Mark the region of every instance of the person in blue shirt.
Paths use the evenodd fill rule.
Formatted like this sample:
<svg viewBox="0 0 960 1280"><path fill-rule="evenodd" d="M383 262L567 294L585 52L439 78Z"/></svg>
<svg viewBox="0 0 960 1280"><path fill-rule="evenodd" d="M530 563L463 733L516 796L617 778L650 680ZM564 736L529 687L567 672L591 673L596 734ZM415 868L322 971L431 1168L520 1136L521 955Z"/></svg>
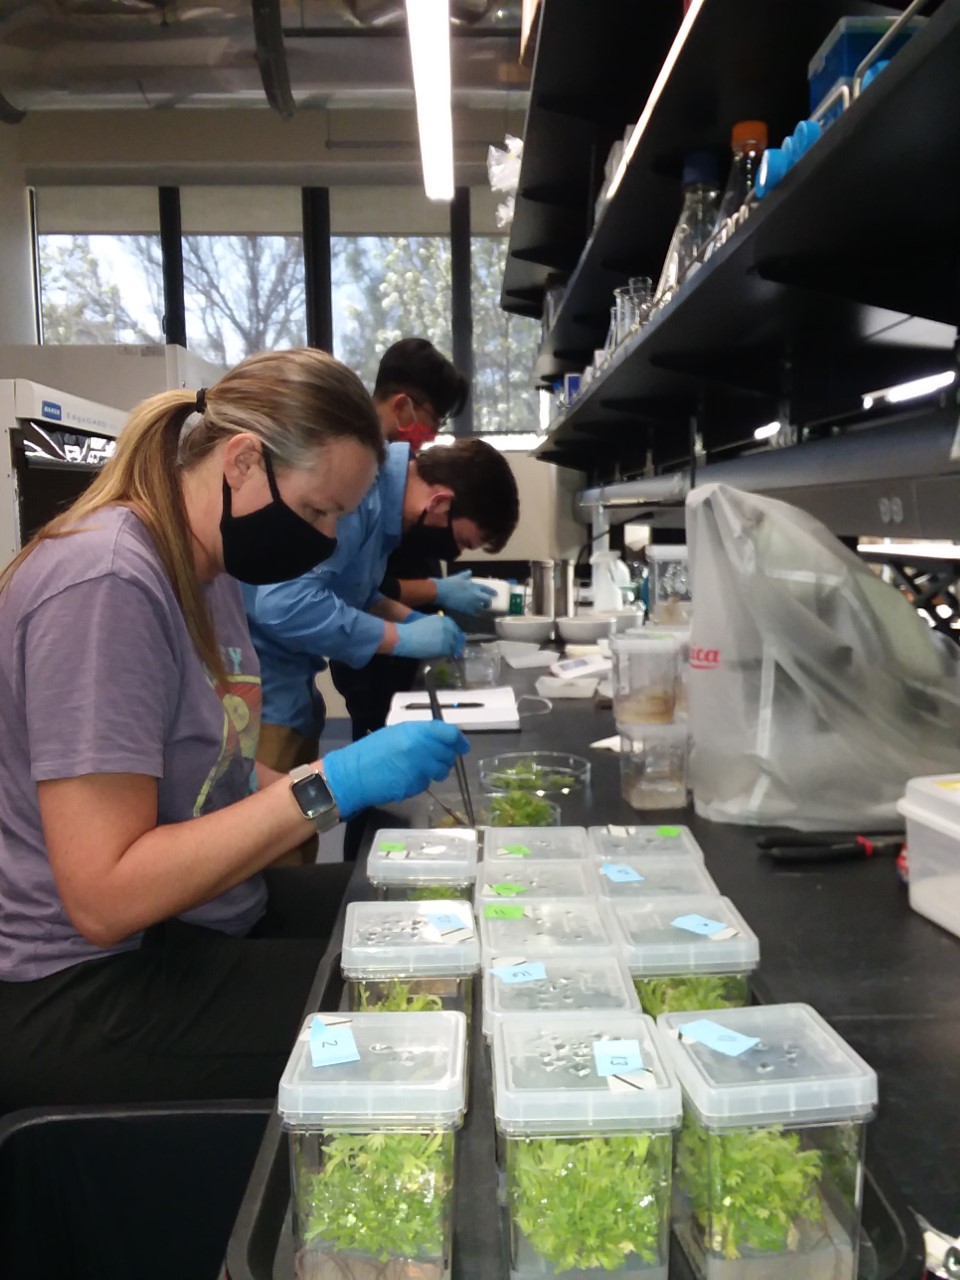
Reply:
<svg viewBox="0 0 960 1280"><path fill-rule="evenodd" d="M260 657L263 695L263 722L258 759L272 767L288 769L314 758L323 715L313 677L333 658L362 669L376 653L422 659L462 653L463 633L449 617L423 615L379 592L388 555L403 540L448 561L466 550L500 551L514 530L520 513L516 482L504 455L482 440L464 439L412 456L408 443L390 443L386 460L373 485L354 512L338 520L336 552L319 567L288 583L243 588L252 639Z"/></svg>

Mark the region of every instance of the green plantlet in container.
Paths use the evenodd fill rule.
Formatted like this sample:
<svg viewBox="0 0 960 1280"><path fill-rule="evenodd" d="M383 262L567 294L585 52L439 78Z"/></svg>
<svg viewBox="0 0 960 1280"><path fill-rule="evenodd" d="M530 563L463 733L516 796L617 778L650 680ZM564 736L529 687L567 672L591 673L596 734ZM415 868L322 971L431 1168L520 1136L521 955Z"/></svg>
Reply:
<svg viewBox="0 0 960 1280"><path fill-rule="evenodd" d="M318 1172L301 1174L298 1215L305 1252L330 1256L335 1268L330 1274L346 1280L364 1280L373 1275L422 1280L440 1280L445 1272L444 1247L446 1220L453 1185L454 1140L451 1132L417 1133L379 1132L362 1134L342 1133L324 1135L321 1147L322 1166ZM384 1264L391 1260L416 1260L417 1266L408 1270L401 1265L388 1271L370 1267L370 1257ZM301 1254L297 1274L312 1274Z"/></svg>
<svg viewBox="0 0 960 1280"><path fill-rule="evenodd" d="M824 1215L818 1189L822 1171L821 1152L802 1148L799 1135L777 1127L711 1132L687 1117L679 1141L677 1171L679 1190L690 1198L693 1215L704 1234L704 1248L731 1261L747 1252L784 1252L798 1248L800 1225L804 1221L818 1224Z"/></svg>
<svg viewBox="0 0 960 1280"><path fill-rule="evenodd" d="M507 1139L511 1218L538 1256L560 1274L574 1269L614 1271L641 1261L649 1266L660 1257L661 1204L670 1184L671 1139L669 1135L597 1136L578 1138Z"/></svg>
<svg viewBox="0 0 960 1280"><path fill-rule="evenodd" d="M634 985L644 1012L655 1017L662 1013L717 1009L744 1006L748 1000L747 981L742 974L701 974L697 975L668 975L660 977L634 978Z"/></svg>
<svg viewBox="0 0 960 1280"><path fill-rule="evenodd" d="M422 886L411 889L405 893L405 899L409 901L444 900L469 900L472 895L469 885L448 885L438 885Z"/></svg>
<svg viewBox="0 0 960 1280"><path fill-rule="evenodd" d="M413 990L412 984L398 981L379 983L377 990L373 991L364 983L359 984L359 1011L396 1012L427 1012L440 1011L443 1007L441 996L433 993Z"/></svg>
<svg viewBox="0 0 960 1280"><path fill-rule="evenodd" d="M491 796L489 804L490 825L497 827L534 827L551 825L554 811L550 803L527 791L515 790L503 795Z"/></svg>

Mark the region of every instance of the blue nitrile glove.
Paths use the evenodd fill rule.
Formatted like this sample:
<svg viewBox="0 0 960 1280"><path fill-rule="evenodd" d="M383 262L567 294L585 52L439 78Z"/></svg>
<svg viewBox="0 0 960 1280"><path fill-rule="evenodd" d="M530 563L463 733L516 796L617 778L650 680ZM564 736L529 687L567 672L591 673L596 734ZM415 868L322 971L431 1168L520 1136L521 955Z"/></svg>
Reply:
<svg viewBox="0 0 960 1280"><path fill-rule="evenodd" d="M444 656L461 657L465 642L464 634L452 619L442 616L429 616L398 627L398 637L396 645L392 652L394 656L420 659Z"/></svg>
<svg viewBox="0 0 960 1280"><path fill-rule="evenodd" d="M429 616L429 615L411 609L408 615L401 619L397 625L406 625L425 618Z"/></svg>
<svg viewBox="0 0 960 1280"><path fill-rule="evenodd" d="M433 578L436 588L436 602L439 607L446 608L465 614L476 614L489 607L490 603L496 596L496 591L489 586L472 583L472 570L467 570L444 578Z"/></svg>
<svg viewBox="0 0 960 1280"><path fill-rule="evenodd" d="M323 759L324 775L343 819L368 807L399 801L420 793L433 781L441 781L447 777L458 754L465 754L471 750L464 734L454 725L438 721L410 722L388 727L373 733L346 747L329 752Z"/></svg>

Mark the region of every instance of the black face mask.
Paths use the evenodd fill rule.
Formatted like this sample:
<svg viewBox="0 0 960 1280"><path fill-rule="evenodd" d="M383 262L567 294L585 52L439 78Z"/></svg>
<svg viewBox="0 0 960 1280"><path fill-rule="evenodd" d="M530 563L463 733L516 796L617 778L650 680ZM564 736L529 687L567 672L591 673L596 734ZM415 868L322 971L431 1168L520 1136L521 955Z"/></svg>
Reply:
<svg viewBox="0 0 960 1280"><path fill-rule="evenodd" d="M433 559L437 559L449 563L457 559L461 553L451 527L452 515L445 526L437 527L428 527L425 523L426 511L423 511L416 523L404 536L402 545L404 550Z"/></svg>
<svg viewBox="0 0 960 1280"><path fill-rule="evenodd" d="M269 452L263 450L264 465L272 497L272 502L260 509L242 516L232 516L232 493L225 477L223 483L223 512L220 523L225 571L238 580L251 585L264 585L290 581L301 576L332 555L338 541L317 530L284 502L279 493Z"/></svg>

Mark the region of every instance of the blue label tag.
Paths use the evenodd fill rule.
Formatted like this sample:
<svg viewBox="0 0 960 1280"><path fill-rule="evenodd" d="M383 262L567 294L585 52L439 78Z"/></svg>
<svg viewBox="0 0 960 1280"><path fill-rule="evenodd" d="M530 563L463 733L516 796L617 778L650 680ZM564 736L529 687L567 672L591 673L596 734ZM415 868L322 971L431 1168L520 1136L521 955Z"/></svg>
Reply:
<svg viewBox="0 0 960 1280"><path fill-rule="evenodd" d="M316 1068L360 1061L360 1055L356 1045L353 1030L347 1022L328 1027L320 1016L315 1016L311 1024L309 1045L312 1066Z"/></svg>
<svg viewBox="0 0 960 1280"><path fill-rule="evenodd" d="M678 1027L680 1035L686 1039L695 1041L726 1056L737 1057L760 1043L757 1037L750 1037L722 1026L708 1019L700 1019Z"/></svg>
<svg viewBox="0 0 960 1280"><path fill-rule="evenodd" d="M41 412L43 417L55 421L62 421L62 409L61 404L43 399L41 406Z"/></svg>
<svg viewBox="0 0 960 1280"><path fill-rule="evenodd" d="M638 1039L628 1040L598 1040L593 1043L593 1050L597 1074L602 1077L634 1072L642 1070L643 1064Z"/></svg>
<svg viewBox="0 0 960 1280"><path fill-rule="evenodd" d="M721 922L694 913L675 918L671 923L675 927L706 937L725 931L729 926Z"/></svg>
<svg viewBox="0 0 960 1280"><path fill-rule="evenodd" d="M441 934L448 933L465 929L469 931L472 927L471 922L467 922L455 913L448 912L424 913L427 919Z"/></svg>
<svg viewBox="0 0 960 1280"><path fill-rule="evenodd" d="M519 963L508 966L500 966L494 967L490 970L505 984L511 985L544 980L546 976L545 964L541 962L531 962L527 963Z"/></svg>
<svg viewBox="0 0 960 1280"><path fill-rule="evenodd" d="M602 874L615 883L632 883L644 881L645 877L640 874L633 868L625 864L603 863L600 869Z"/></svg>

